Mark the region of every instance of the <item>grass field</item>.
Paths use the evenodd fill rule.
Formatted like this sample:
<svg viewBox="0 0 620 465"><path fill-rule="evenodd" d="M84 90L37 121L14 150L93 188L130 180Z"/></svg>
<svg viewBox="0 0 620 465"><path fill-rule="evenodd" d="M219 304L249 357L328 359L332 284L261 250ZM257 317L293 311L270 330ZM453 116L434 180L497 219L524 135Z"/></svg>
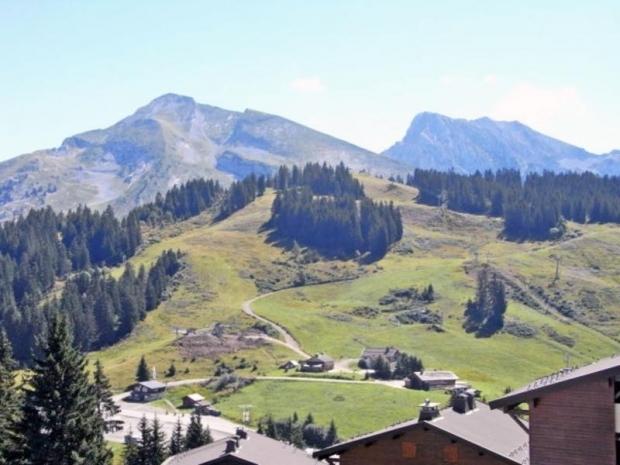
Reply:
<svg viewBox="0 0 620 465"><path fill-rule="evenodd" d="M112 465L122 465L123 463L123 455L124 445L119 443L113 442L108 442L108 445L111 449L113 453L113 458Z"/></svg>
<svg viewBox="0 0 620 465"><path fill-rule="evenodd" d="M207 328L219 321L235 332L252 325L255 321L241 312L241 303L268 289L285 289L300 272L327 280L357 273L356 280L283 290L254 303L254 310L287 328L308 352L325 352L336 358L355 358L365 346L393 345L422 357L427 368L450 369L479 388L488 399L499 395L507 385L514 387L563 367L567 353L574 365L619 352L620 286L620 238L618 226L569 226L580 231L577 238L557 243L511 243L498 238L502 226L498 220L453 213L413 203L416 190L362 175L366 191L374 199L395 202L402 210L406 235L382 261L364 267L353 261L322 261L300 264L290 252L270 244L262 227L269 217L273 193L264 196L224 221L213 224L207 214L148 234L150 244L132 260L136 265L151 263L165 248L184 250L187 268L175 293L143 321L129 338L110 348L90 355L101 359L117 390L131 383L141 354L160 374L174 361L178 373L174 379L203 378L213 374L214 359L186 360L175 345L175 328ZM328 422L332 414L347 435L366 431L410 416L422 394L368 385L325 385L318 383L260 381L230 397L220 400L222 410L232 418L240 418L239 404L255 404L255 417L270 412L277 415L305 414L314 397L321 399L316 415ZM578 319L587 325L510 300L506 318L528 324L539 331L534 337L524 338L501 333L487 339L477 339L461 330L465 301L474 295L475 274L470 271L478 263L487 263L529 286L537 286L549 294L555 293L579 310ZM429 307L443 316L443 332L430 331L423 325L395 325L387 314L370 320L350 314L356 306L372 306L392 288L414 286L423 287L432 282L438 299ZM276 344L220 357L232 365L234 355L258 363L257 375L281 374L276 365L297 355ZM551 288L555 267L551 255L561 256L561 280ZM572 338L574 346L564 345L540 328L551 328L557 335ZM378 409L356 417L356 408L372 404ZM346 390L345 400L334 401L333 389Z"/></svg>
<svg viewBox="0 0 620 465"><path fill-rule="evenodd" d="M465 267L473 262L472 251L477 251L480 259L519 274L525 273L542 282L554 273L554 265L541 245L511 243L497 240L498 226L484 218L447 213L447 219L440 218L438 209L415 205L409 200L415 193L402 185L385 193L385 182L365 179L367 189L374 197L399 203L408 222L401 248L411 248L405 253L391 253L379 263L381 270L353 281L286 290L257 301L253 307L258 313L285 326L309 352L325 352L336 358L357 357L364 346L393 345L422 357L427 367L453 370L491 397L499 395L505 387L523 384L535 377L562 368L568 353L573 363L581 363L617 352L620 347L618 342L578 323L547 315L514 301L510 302L506 317L527 323L537 328L551 327L559 334L570 336L576 341L574 347L568 347L553 340L542 332L531 338L519 338L506 334L498 334L488 339L478 339L462 331L462 317L466 300L474 295L474 276L466 274ZM420 287L433 283L438 299L430 307L444 316L444 333L436 333L421 325L397 325L385 314L371 320L350 314L355 307L375 304L393 288L415 286ZM566 244L556 247L566 249ZM592 231L595 236L601 231Z"/></svg>
<svg viewBox="0 0 620 465"><path fill-rule="evenodd" d="M426 398L443 403L447 402L447 398L442 392L427 392L398 389L369 383L365 384L353 384L295 381L258 381L229 396L217 397L208 389L198 386L187 386L171 389L166 395L174 405L180 405L182 396L196 391L212 401L216 398L217 408L221 410L223 415L237 422L242 422L242 407L251 406L252 425L263 416L270 414L277 418L287 418L295 412L303 419L311 411L317 424L326 425L333 419L342 438L347 438L377 429L398 422L417 417L418 407Z"/></svg>

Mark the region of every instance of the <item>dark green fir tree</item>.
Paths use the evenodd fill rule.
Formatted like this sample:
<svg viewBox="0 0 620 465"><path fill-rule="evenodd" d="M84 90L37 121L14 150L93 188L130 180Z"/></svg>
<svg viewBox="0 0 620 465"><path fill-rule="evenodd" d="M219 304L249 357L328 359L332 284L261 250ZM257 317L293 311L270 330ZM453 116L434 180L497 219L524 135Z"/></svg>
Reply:
<svg viewBox="0 0 620 465"><path fill-rule="evenodd" d="M112 456L111 452L106 446L104 439L104 422L98 412L94 386L90 384L84 356L72 346L72 342L68 332L68 324L65 318L53 313L45 338L40 344L39 350L40 356L35 358L32 368L32 374L23 388L24 396L23 418L20 423L20 431L23 435L23 460L29 465L110 465Z"/></svg>
<svg viewBox="0 0 620 465"><path fill-rule="evenodd" d="M140 360L136 373L136 381L141 382L147 381L151 379L151 374L150 372L146 361L144 355L143 355Z"/></svg>
<svg viewBox="0 0 620 465"><path fill-rule="evenodd" d="M16 389L14 372L16 365L12 357L12 348L4 330L0 328L0 437L0 465L8 465L17 462L17 452L19 448L18 444L20 443L16 426L19 420L20 412L20 397Z"/></svg>

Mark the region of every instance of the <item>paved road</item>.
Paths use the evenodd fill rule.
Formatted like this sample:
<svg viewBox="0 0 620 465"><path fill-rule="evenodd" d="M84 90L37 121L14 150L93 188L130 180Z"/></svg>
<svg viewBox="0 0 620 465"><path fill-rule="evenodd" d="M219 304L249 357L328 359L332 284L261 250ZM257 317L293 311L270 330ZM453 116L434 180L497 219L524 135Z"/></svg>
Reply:
<svg viewBox="0 0 620 465"><path fill-rule="evenodd" d="M170 413L165 410L146 403L127 402L123 400L130 394L126 392L113 397L116 403L121 408L121 412L115 417L124 421L124 429L106 434L106 439L110 441L122 443L127 434L137 435L139 422L145 416L150 422L157 417L167 438L169 438L179 419L185 429L189 423L190 419L190 415L184 412ZM241 425L220 417L206 416L202 416L202 422L204 426L208 425L214 439L216 440L235 433L237 427ZM177 386L185 384L197 384L206 381L206 379L194 379L167 383L169 387Z"/></svg>

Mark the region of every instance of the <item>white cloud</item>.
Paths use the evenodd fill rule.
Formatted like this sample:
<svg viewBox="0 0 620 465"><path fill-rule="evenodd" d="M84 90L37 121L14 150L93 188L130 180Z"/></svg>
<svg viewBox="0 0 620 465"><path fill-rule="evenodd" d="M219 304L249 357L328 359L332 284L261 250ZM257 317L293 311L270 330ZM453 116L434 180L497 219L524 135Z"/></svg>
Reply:
<svg viewBox="0 0 620 465"><path fill-rule="evenodd" d="M483 77L483 83L490 86L494 86L497 84L498 80L498 79L497 75L493 74L488 74Z"/></svg>
<svg viewBox="0 0 620 465"><path fill-rule="evenodd" d="M290 84L290 88L298 92L303 93L320 93L325 91L325 86L320 78L315 76L309 77L300 77L293 80Z"/></svg>
<svg viewBox="0 0 620 465"><path fill-rule="evenodd" d="M458 82L459 81L459 77L454 75L444 75L439 78L439 80L440 84L444 86L451 86Z"/></svg>

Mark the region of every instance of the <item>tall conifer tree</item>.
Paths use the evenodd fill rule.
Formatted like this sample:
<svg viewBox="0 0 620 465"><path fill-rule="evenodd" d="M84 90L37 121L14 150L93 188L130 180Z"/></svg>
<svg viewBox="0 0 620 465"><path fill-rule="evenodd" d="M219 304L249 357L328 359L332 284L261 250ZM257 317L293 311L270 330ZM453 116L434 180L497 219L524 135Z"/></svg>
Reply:
<svg viewBox="0 0 620 465"><path fill-rule="evenodd" d="M16 454L18 447L19 439L16 431L16 427L19 417L20 396L18 394L15 384L14 370L16 366L12 358L12 348L4 330L0 328L0 465L9 465L17 460Z"/></svg>
<svg viewBox="0 0 620 465"><path fill-rule="evenodd" d="M31 377L24 388L24 405L20 431L24 435L23 458L28 465L110 465L112 456L111 451L106 447L103 435L104 431L104 423L97 410L97 401L93 387L89 382L85 357L71 345L66 318L53 313L45 340L41 342L40 351L41 355L34 360Z"/></svg>

